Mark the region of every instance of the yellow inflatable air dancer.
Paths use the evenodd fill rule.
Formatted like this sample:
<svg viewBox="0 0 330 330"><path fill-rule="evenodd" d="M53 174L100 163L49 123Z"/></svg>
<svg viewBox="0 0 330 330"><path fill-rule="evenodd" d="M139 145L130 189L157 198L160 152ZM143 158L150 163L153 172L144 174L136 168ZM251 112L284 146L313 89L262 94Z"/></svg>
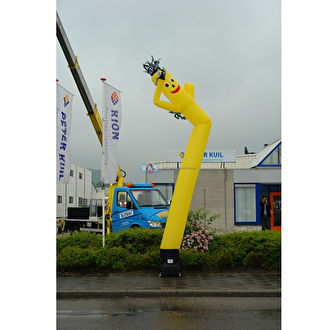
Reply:
<svg viewBox="0 0 330 330"><path fill-rule="evenodd" d="M151 62L147 61L143 66L147 73L151 75L151 80L155 84L156 88L153 100L154 104L159 107L167 110L174 114L177 119L187 119L194 125L184 156L176 184L163 237L160 248L160 276L165 275L174 275L181 276L181 265L179 255L179 251L182 241L193 193L203 156L207 143L211 127L211 119L194 100L194 85L191 83L186 83L183 88L164 67L159 67L159 60L155 60L152 56ZM159 100L162 92L170 102Z"/></svg>

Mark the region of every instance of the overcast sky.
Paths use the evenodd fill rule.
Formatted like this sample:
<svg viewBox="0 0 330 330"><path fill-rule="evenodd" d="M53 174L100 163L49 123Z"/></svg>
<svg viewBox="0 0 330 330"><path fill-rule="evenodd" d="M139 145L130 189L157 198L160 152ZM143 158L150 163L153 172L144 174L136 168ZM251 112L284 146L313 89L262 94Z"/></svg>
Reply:
<svg viewBox="0 0 330 330"><path fill-rule="evenodd" d="M183 85L187 82L195 83L195 99L213 121L207 149L234 149L239 154L243 154L245 145L251 151L260 151L265 143L271 143L281 137L281 9L279 0L264 0L160 1L142 0L138 1L86 0L57 0L57 11L78 60L94 101L101 112L101 77L106 77L108 82L124 92L122 96L123 115L119 148L119 164L127 173L127 181L141 181L145 177L140 171L141 164L152 160L166 160L168 150L185 149L193 126L187 121L177 120L166 111L153 105L154 86L141 65L151 57L161 58L161 64ZM60 46L57 41L57 77L59 83L74 94L71 139L71 162L84 167L101 169L101 148L83 103Z"/></svg>

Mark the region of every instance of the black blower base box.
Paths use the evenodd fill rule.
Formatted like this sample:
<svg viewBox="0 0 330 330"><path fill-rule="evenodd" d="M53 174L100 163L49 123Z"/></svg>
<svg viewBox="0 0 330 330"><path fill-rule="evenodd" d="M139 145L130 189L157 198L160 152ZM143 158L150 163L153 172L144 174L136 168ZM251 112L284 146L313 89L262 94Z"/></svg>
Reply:
<svg viewBox="0 0 330 330"><path fill-rule="evenodd" d="M160 249L160 261L159 268L160 272L159 276L181 276L181 262L178 249Z"/></svg>

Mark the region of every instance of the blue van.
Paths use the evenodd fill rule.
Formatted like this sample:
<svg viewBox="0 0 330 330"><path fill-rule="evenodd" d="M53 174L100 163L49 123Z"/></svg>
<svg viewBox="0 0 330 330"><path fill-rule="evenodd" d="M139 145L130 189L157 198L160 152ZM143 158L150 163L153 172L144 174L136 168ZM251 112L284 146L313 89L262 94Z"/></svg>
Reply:
<svg viewBox="0 0 330 330"><path fill-rule="evenodd" d="M151 184L145 183L129 183L122 187L118 187L114 189L112 205L112 231L117 232L126 229L139 227L153 229L161 228L165 226L167 219L170 205L160 191Z"/></svg>

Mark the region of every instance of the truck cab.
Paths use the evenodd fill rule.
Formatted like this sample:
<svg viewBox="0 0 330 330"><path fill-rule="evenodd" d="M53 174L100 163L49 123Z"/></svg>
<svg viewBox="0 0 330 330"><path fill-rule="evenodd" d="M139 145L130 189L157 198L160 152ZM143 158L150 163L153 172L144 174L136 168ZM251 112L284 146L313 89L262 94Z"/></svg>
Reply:
<svg viewBox="0 0 330 330"><path fill-rule="evenodd" d="M162 228L166 222L169 210L169 205L162 193L151 184L145 183L129 183L122 187L117 187L114 189L112 205L112 232L119 232L120 230L138 227L153 229Z"/></svg>

